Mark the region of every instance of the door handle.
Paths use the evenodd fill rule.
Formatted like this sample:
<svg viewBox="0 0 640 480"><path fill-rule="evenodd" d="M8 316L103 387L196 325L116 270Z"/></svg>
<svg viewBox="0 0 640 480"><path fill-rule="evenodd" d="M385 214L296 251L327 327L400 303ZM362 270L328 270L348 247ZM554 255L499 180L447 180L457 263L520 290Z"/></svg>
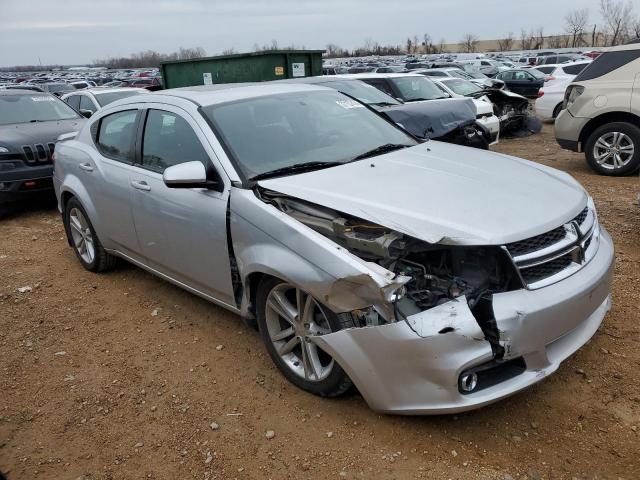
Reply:
<svg viewBox="0 0 640 480"><path fill-rule="evenodd" d="M131 185L135 188L142 191L150 191L151 187L144 181L135 181L135 180L131 182Z"/></svg>
<svg viewBox="0 0 640 480"><path fill-rule="evenodd" d="M89 163L81 163L80 165L79 163L79 168L88 172L92 172L94 170L93 166Z"/></svg>

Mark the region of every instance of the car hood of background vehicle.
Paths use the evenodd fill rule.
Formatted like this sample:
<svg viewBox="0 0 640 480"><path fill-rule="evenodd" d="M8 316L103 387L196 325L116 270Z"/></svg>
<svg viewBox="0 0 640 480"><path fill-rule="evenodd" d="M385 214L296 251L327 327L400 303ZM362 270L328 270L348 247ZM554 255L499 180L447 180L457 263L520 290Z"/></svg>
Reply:
<svg viewBox="0 0 640 480"><path fill-rule="evenodd" d="M8 125L0 125L0 145L7 147L12 147L21 151L23 145L27 145L55 143L59 135L80 130L86 120L79 118L67 120L14 124Z"/></svg>
<svg viewBox="0 0 640 480"><path fill-rule="evenodd" d="M399 124L411 134L420 138L440 138L461 126L474 122L476 118L476 107L472 99L457 98L453 99L432 100L385 107L380 111L394 122Z"/></svg>
<svg viewBox="0 0 640 480"><path fill-rule="evenodd" d="M584 208L587 202L587 195L583 188L569 176L550 168L501 154L439 142L429 142L418 146L331 168L258 182L260 187L323 206L381 225L427 242L466 245L500 245L528 238L551 230L571 220Z"/></svg>

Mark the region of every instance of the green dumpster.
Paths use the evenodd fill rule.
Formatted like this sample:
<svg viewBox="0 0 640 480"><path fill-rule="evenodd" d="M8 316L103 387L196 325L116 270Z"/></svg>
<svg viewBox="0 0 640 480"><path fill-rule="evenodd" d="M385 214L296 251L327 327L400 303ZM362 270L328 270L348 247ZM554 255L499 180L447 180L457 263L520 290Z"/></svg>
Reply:
<svg viewBox="0 0 640 480"><path fill-rule="evenodd" d="M291 78L322 75L322 58L323 50L273 50L259 52L218 56L186 60L165 62L161 63L161 71L165 88L173 88L189 86L228 83L268 81Z"/></svg>

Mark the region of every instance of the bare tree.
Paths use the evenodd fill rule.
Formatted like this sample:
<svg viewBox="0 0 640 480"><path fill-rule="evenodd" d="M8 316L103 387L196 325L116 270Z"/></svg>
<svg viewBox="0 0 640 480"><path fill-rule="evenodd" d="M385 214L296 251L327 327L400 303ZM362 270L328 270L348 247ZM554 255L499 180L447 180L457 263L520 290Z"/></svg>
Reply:
<svg viewBox="0 0 640 480"><path fill-rule="evenodd" d="M499 51L503 52L512 50L515 42L515 40L513 32L509 32L507 36L505 38L501 39L498 40L498 47Z"/></svg>
<svg viewBox="0 0 640 480"><path fill-rule="evenodd" d="M632 13L633 7L630 2L624 3L623 0L600 0L600 6L601 14L605 24L605 34L609 36L609 45L613 46L624 42L628 34L630 23L632 19Z"/></svg>
<svg viewBox="0 0 640 480"><path fill-rule="evenodd" d="M439 41L438 50L436 53L445 53L446 51L445 44L446 46L446 40L443 38Z"/></svg>
<svg viewBox="0 0 640 480"><path fill-rule="evenodd" d="M552 49L556 49L563 48L565 43L565 38L562 38L565 36L559 35L553 35L549 37L548 36L547 43L548 47Z"/></svg>
<svg viewBox="0 0 640 480"><path fill-rule="evenodd" d="M524 29L522 29L520 35L520 45L522 50L531 50L532 48L532 42L531 35Z"/></svg>
<svg viewBox="0 0 640 480"><path fill-rule="evenodd" d="M589 15L588 9L584 8L570 11L565 17L565 30L568 35L571 36L571 47L574 48L584 45L584 30L587 24Z"/></svg>
<svg viewBox="0 0 640 480"><path fill-rule="evenodd" d="M412 48L413 43L411 38L409 36L406 41L406 52L407 54L411 54Z"/></svg>
<svg viewBox="0 0 640 480"><path fill-rule="evenodd" d="M631 27L631 33L634 39L636 39L640 38L640 16L639 16L632 22Z"/></svg>
<svg viewBox="0 0 640 480"><path fill-rule="evenodd" d="M466 33L460 43L461 50L466 53L471 53L476 52L478 46L479 40L477 36L470 33Z"/></svg>
<svg viewBox="0 0 640 480"><path fill-rule="evenodd" d="M231 48L224 49L221 54L224 55L230 55L238 53L235 49L236 48L231 47Z"/></svg>

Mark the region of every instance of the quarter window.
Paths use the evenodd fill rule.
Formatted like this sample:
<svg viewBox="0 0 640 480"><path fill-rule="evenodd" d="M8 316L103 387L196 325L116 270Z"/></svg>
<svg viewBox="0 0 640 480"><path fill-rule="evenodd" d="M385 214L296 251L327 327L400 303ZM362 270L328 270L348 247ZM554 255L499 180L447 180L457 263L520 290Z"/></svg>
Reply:
<svg viewBox="0 0 640 480"><path fill-rule="evenodd" d="M128 110L109 115L101 119L98 133L97 144L100 151L104 156L119 161L133 163L133 143L135 138L137 110Z"/></svg>
<svg viewBox="0 0 640 480"><path fill-rule="evenodd" d="M179 115L169 112L157 110L149 110L145 126L142 149L142 165L151 170L161 173L168 167L182 163L193 161L200 161L206 166L209 160L208 156L197 136L189 124Z"/></svg>
<svg viewBox="0 0 640 480"><path fill-rule="evenodd" d="M80 96L78 95L71 95L65 99L66 103L70 106L77 111L79 110L80 100Z"/></svg>

